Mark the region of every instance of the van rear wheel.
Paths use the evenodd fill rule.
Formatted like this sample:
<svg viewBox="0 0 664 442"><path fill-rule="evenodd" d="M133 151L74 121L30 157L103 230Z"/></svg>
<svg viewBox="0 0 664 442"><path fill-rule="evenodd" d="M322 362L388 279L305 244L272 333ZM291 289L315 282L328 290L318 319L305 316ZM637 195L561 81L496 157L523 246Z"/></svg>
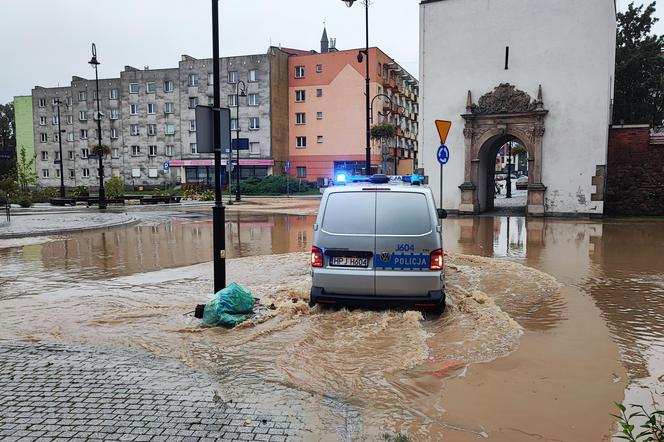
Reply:
<svg viewBox="0 0 664 442"><path fill-rule="evenodd" d="M431 309L432 314L441 315L445 312L446 305L444 297L436 306Z"/></svg>

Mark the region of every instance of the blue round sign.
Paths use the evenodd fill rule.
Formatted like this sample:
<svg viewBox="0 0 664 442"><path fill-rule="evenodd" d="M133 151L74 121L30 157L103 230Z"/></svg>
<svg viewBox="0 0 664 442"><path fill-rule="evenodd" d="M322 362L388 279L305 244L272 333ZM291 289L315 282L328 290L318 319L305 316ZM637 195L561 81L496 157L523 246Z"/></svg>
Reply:
<svg viewBox="0 0 664 442"><path fill-rule="evenodd" d="M163 169L164 171L168 171L170 167L170 166L169 162L164 162L163 165Z"/></svg>
<svg viewBox="0 0 664 442"><path fill-rule="evenodd" d="M438 149L437 154L437 158L438 162L442 165L445 165L449 160L449 150L447 146L443 144Z"/></svg>

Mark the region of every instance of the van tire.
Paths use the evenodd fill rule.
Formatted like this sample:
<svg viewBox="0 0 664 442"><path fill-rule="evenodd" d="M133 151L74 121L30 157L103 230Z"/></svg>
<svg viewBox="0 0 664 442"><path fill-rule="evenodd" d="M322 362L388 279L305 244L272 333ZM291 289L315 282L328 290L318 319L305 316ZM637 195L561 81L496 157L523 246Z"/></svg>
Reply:
<svg viewBox="0 0 664 442"><path fill-rule="evenodd" d="M437 304L431 311L433 311L431 312L437 315L442 315L444 312L446 308L446 304L445 299L444 297L440 302L441 303Z"/></svg>

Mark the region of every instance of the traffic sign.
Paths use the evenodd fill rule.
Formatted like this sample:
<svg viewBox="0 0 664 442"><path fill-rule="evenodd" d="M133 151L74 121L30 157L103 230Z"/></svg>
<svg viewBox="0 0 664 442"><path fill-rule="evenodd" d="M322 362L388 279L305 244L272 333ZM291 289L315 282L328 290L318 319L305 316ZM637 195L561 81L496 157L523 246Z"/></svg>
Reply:
<svg viewBox="0 0 664 442"><path fill-rule="evenodd" d="M450 155L448 147L446 145L442 144L438 149L437 154L437 159L441 166L447 164Z"/></svg>
<svg viewBox="0 0 664 442"><path fill-rule="evenodd" d="M247 138L241 138L237 139L233 139L231 143L231 149L234 150L249 150L249 139Z"/></svg>
<svg viewBox="0 0 664 442"><path fill-rule="evenodd" d="M164 171L168 171L170 169L170 165L169 162L164 162L163 165L163 169Z"/></svg>
<svg viewBox="0 0 664 442"><path fill-rule="evenodd" d="M285 169L286 173L289 173L291 168L291 164L290 160L286 160L285 165Z"/></svg>
<svg viewBox="0 0 664 442"><path fill-rule="evenodd" d="M446 120L435 120L435 124L439 134L441 142L444 145L451 127L451 122Z"/></svg>

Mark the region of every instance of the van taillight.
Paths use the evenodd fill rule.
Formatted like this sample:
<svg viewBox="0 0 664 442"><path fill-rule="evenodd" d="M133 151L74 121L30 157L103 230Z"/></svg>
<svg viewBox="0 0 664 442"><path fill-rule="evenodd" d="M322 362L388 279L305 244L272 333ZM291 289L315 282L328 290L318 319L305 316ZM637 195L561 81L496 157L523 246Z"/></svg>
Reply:
<svg viewBox="0 0 664 442"><path fill-rule="evenodd" d="M431 252L430 257L430 270L435 271L443 270L444 264L443 249L438 249Z"/></svg>
<svg viewBox="0 0 664 442"><path fill-rule="evenodd" d="M311 258L311 266L314 267L323 267L324 263L323 254L321 249L317 247L313 246L312 245Z"/></svg>

